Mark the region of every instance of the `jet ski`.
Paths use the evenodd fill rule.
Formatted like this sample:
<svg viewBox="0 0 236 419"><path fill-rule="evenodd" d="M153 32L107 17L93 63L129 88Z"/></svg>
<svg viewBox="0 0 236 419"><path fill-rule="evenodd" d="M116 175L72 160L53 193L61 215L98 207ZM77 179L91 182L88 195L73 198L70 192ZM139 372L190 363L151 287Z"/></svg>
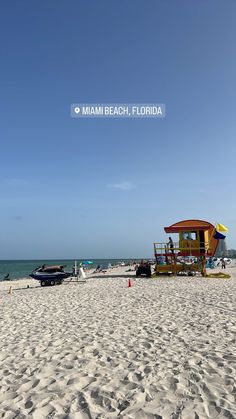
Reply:
<svg viewBox="0 0 236 419"><path fill-rule="evenodd" d="M40 267L35 269L29 276L36 280L40 281L41 286L48 286L46 285L52 286L57 284L61 284L65 278L68 278L71 274L64 271L64 267L63 265L59 265L49 266L44 265Z"/></svg>

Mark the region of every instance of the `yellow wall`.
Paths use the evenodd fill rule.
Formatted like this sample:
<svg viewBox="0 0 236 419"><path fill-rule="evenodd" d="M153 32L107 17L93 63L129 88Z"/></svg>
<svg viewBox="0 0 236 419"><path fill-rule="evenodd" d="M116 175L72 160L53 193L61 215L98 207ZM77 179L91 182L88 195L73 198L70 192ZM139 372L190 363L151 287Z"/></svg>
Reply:
<svg viewBox="0 0 236 419"><path fill-rule="evenodd" d="M199 232L194 231L192 232L196 233L196 240L188 240L184 238L184 234L187 232L180 232L179 235L179 245L180 249L185 249L187 251L189 249L199 248Z"/></svg>

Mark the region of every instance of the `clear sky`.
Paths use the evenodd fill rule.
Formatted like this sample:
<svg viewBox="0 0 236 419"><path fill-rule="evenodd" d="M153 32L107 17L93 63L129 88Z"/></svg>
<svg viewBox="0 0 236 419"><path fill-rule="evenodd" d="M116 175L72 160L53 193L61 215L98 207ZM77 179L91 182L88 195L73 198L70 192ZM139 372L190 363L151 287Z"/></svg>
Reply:
<svg viewBox="0 0 236 419"><path fill-rule="evenodd" d="M162 227L183 219L196 218L213 222L218 221L229 227L227 246L236 248L236 172L235 168L236 154L236 46L236 2L232 0L41 0L9 0L0 4L0 136L1 148L0 183L0 259L28 258L96 258L153 256L152 242L167 239ZM75 102L165 103L167 111L166 119L71 119L70 104Z"/></svg>

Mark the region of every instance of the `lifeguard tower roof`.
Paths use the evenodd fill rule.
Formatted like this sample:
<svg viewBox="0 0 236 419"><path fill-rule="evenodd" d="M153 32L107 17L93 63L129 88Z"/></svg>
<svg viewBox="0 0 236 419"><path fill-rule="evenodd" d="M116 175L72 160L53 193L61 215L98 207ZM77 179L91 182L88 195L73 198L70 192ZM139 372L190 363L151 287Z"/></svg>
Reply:
<svg viewBox="0 0 236 419"><path fill-rule="evenodd" d="M164 227L165 232L168 233L178 233L181 231L203 230L202 231L210 230L214 229L214 226L210 223L205 221L199 220L184 220L171 225L172 226L166 227Z"/></svg>

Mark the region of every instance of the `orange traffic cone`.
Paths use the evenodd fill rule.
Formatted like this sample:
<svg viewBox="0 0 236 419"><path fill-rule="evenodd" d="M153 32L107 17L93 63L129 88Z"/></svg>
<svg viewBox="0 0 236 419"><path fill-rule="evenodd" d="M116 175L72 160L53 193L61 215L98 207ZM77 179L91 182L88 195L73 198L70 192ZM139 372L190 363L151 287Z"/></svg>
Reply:
<svg viewBox="0 0 236 419"><path fill-rule="evenodd" d="M130 278L128 281L128 287L132 287L133 284Z"/></svg>

